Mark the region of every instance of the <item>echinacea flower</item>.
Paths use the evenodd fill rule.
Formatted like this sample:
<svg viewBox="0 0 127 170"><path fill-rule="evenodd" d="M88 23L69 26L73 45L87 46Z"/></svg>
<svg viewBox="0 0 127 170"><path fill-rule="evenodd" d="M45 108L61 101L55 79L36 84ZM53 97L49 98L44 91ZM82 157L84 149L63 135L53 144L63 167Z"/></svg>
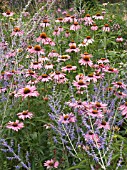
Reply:
<svg viewBox="0 0 127 170"><path fill-rule="evenodd" d="M35 69L36 69L40 70L42 67L42 63L40 62L32 62L30 66L31 70L32 68Z"/></svg>
<svg viewBox="0 0 127 170"><path fill-rule="evenodd" d="M70 59L70 56L68 55L59 55L57 60L58 62L61 61L65 62L66 61Z"/></svg>
<svg viewBox="0 0 127 170"><path fill-rule="evenodd" d="M103 28L101 29L105 32L110 32L110 29L109 24L105 24Z"/></svg>
<svg viewBox="0 0 127 170"><path fill-rule="evenodd" d="M70 46L70 49L68 49L65 51L71 53L72 52L76 52L76 53L80 51L80 49L78 47L77 49L75 45Z"/></svg>
<svg viewBox="0 0 127 170"><path fill-rule="evenodd" d="M70 14L66 14L65 19L64 17L63 22L68 23L72 23L73 21L73 19L72 19Z"/></svg>
<svg viewBox="0 0 127 170"><path fill-rule="evenodd" d="M46 169L58 168L59 164L59 162L52 159L50 160L45 161L44 166L48 168Z"/></svg>
<svg viewBox="0 0 127 170"><path fill-rule="evenodd" d="M34 86L27 85L27 86L18 90L17 94L15 94L15 97L23 96L21 97L24 99L27 97L38 97L39 95L38 91L36 91L36 87Z"/></svg>
<svg viewBox="0 0 127 170"><path fill-rule="evenodd" d="M75 71L77 67L76 66L68 65L66 66L61 68L63 72L67 72L66 71L70 72L71 71Z"/></svg>
<svg viewBox="0 0 127 170"><path fill-rule="evenodd" d="M48 63L44 66L46 70L47 69L53 69L53 65L54 66L52 63Z"/></svg>
<svg viewBox="0 0 127 170"><path fill-rule="evenodd" d="M124 111L123 110L127 112L127 102L123 103L125 104L119 105L121 106L117 109Z"/></svg>
<svg viewBox="0 0 127 170"><path fill-rule="evenodd" d="M109 60L105 58L102 58L96 62L100 64L101 62L101 64L105 63L109 63Z"/></svg>
<svg viewBox="0 0 127 170"><path fill-rule="evenodd" d="M88 83L84 82L86 81L80 80L78 81L73 81L73 87L74 85L77 89L86 88L87 88Z"/></svg>
<svg viewBox="0 0 127 170"><path fill-rule="evenodd" d="M25 125L21 122L18 121L20 120L17 120L14 122L9 121L6 127L6 128L11 129L15 131L17 131L23 128L24 126Z"/></svg>
<svg viewBox="0 0 127 170"><path fill-rule="evenodd" d="M19 119L23 119L23 120L27 118L30 119L33 117L33 113L32 113L27 110L24 111L17 114L19 118Z"/></svg>
<svg viewBox="0 0 127 170"><path fill-rule="evenodd" d="M102 111L100 110L92 109L88 109L86 113L87 113L87 115L91 116L93 118L102 118L103 116Z"/></svg>
<svg viewBox="0 0 127 170"><path fill-rule="evenodd" d="M94 63L90 60L90 56L83 56L82 59L79 60L79 62L81 65L90 66L90 68L93 64Z"/></svg>
<svg viewBox="0 0 127 170"><path fill-rule="evenodd" d="M92 36L87 36L84 40L83 42L89 44L91 44L95 41L90 37Z"/></svg>
<svg viewBox="0 0 127 170"><path fill-rule="evenodd" d="M48 19L44 19L42 23L40 23L41 28L42 27L46 27L50 26L49 20Z"/></svg>
<svg viewBox="0 0 127 170"><path fill-rule="evenodd" d="M110 127L109 122L107 122L103 120L98 122L97 121L97 125L98 127L96 128L101 129L102 129L102 128L106 130L110 130Z"/></svg>
<svg viewBox="0 0 127 170"><path fill-rule="evenodd" d="M98 30L98 26L95 24L94 23L91 27L91 30L94 31Z"/></svg>
<svg viewBox="0 0 127 170"><path fill-rule="evenodd" d="M94 16L93 17L94 19L99 20L103 20L104 19L104 15L103 17L100 13L98 13Z"/></svg>
<svg viewBox="0 0 127 170"><path fill-rule="evenodd" d="M6 17L10 17L14 15L14 12L12 12L9 10L8 10L5 12L1 14Z"/></svg>
<svg viewBox="0 0 127 170"><path fill-rule="evenodd" d="M51 77L47 74L41 74L43 75L39 76L38 80L42 81L43 82L47 82L51 80Z"/></svg>
<svg viewBox="0 0 127 170"><path fill-rule="evenodd" d="M44 53L44 49L42 49L40 45L35 45L35 46L29 49L28 48L28 52L33 53L38 55L42 54L46 54Z"/></svg>
<svg viewBox="0 0 127 170"><path fill-rule="evenodd" d="M116 38L116 42L120 43L123 42L123 38L120 36L119 36Z"/></svg>
<svg viewBox="0 0 127 170"><path fill-rule="evenodd" d="M58 121L61 123L65 124L72 123L76 122L76 118L73 113L68 113L70 114L66 114L60 115L60 117Z"/></svg>
<svg viewBox="0 0 127 170"><path fill-rule="evenodd" d="M54 58L52 57L58 57L60 55L54 50L52 50L48 55L48 57Z"/></svg>
<svg viewBox="0 0 127 170"><path fill-rule="evenodd" d="M51 39L47 37L46 33L44 32L43 31L37 39L37 42L40 42L41 40L42 44L48 44Z"/></svg>
<svg viewBox="0 0 127 170"><path fill-rule="evenodd" d="M13 32L12 31L11 36L22 36L24 32L22 30L21 31L19 27L14 27Z"/></svg>
<svg viewBox="0 0 127 170"><path fill-rule="evenodd" d="M121 88L126 89L126 85L124 83L120 82L114 82L112 83L115 88Z"/></svg>
<svg viewBox="0 0 127 170"><path fill-rule="evenodd" d="M79 22L74 22L74 24L70 26L70 30L76 31L82 27L77 23Z"/></svg>

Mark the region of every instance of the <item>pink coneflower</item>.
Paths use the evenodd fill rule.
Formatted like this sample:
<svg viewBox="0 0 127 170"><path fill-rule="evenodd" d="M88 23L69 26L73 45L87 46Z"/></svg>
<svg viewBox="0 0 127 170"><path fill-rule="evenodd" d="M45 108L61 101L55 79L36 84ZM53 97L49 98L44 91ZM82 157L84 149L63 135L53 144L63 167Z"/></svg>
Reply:
<svg viewBox="0 0 127 170"><path fill-rule="evenodd" d="M104 77L104 73L100 74L102 73L96 72L94 73L96 74L94 74L97 80L98 79L103 79Z"/></svg>
<svg viewBox="0 0 127 170"><path fill-rule="evenodd" d="M83 42L89 44L91 44L95 41L90 37L92 36L87 36L83 41Z"/></svg>
<svg viewBox="0 0 127 170"><path fill-rule="evenodd" d="M102 128L106 130L110 130L110 127L109 122L107 122L103 120L98 122L97 120L97 124L98 128L97 126L98 129L102 129ZM96 123L95 122L95 124L96 124Z"/></svg>
<svg viewBox="0 0 127 170"><path fill-rule="evenodd" d="M103 28L101 29L105 32L110 32L110 29L109 24L105 24Z"/></svg>
<svg viewBox="0 0 127 170"><path fill-rule="evenodd" d="M36 69L40 70L42 67L42 66L41 62L32 62L30 66L31 70L32 68L35 69Z"/></svg>
<svg viewBox="0 0 127 170"><path fill-rule="evenodd" d="M76 75L75 79L77 80L75 81L83 80L84 82L85 78L84 74L80 73L81 74Z"/></svg>
<svg viewBox="0 0 127 170"><path fill-rule="evenodd" d="M14 122L9 121L6 127L6 128L10 129L14 129L12 130L17 131L23 128L24 126L25 125L21 122L18 121L20 120L17 120Z"/></svg>
<svg viewBox="0 0 127 170"><path fill-rule="evenodd" d="M50 77L55 80L60 80L61 78L65 78L65 75L67 75L58 71L54 71L56 72L50 74Z"/></svg>
<svg viewBox="0 0 127 170"><path fill-rule="evenodd" d="M63 18L59 18L55 20L55 22L62 23L63 22Z"/></svg>
<svg viewBox="0 0 127 170"><path fill-rule="evenodd" d="M41 74L43 75L39 76L38 80L39 80L43 82L47 82L51 80L51 77L50 76L46 74Z"/></svg>
<svg viewBox="0 0 127 170"><path fill-rule="evenodd" d="M116 38L116 42L120 43L123 42L123 38L120 36L119 36Z"/></svg>
<svg viewBox="0 0 127 170"><path fill-rule="evenodd" d="M36 78L37 76L38 75L34 72L36 71L30 70L29 69L26 73L26 77L31 77Z"/></svg>
<svg viewBox="0 0 127 170"><path fill-rule="evenodd" d="M64 22L68 23L66 22L71 23L73 22L73 18L72 20L71 15L67 14L66 15L67 16L63 19L63 23Z"/></svg>
<svg viewBox="0 0 127 170"><path fill-rule="evenodd" d="M10 17L14 15L14 12L12 12L8 10L9 11L7 11L3 13L1 14L6 17Z"/></svg>
<svg viewBox="0 0 127 170"><path fill-rule="evenodd" d="M91 21L92 19L90 15L88 14L86 14L86 16L84 18L85 21Z"/></svg>
<svg viewBox="0 0 127 170"><path fill-rule="evenodd" d="M68 49L65 51L71 53L72 52L76 52L76 53L80 51L80 49L78 47L77 49L75 45L71 45L69 49Z"/></svg>
<svg viewBox="0 0 127 170"><path fill-rule="evenodd" d="M69 44L69 47L74 46L76 46L76 42L75 44L74 40L71 40Z"/></svg>
<svg viewBox="0 0 127 170"><path fill-rule="evenodd" d="M71 35L69 31L67 31L66 30L65 35L66 38L70 36Z"/></svg>
<svg viewBox="0 0 127 170"><path fill-rule="evenodd" d="M87 26L93 25L94 22L88 13L84 19L85 21L84 25Z"/></svg>
<svg viewBox="0 0 127 170"><path fill-rule="evenodd" d="M119 110L126 111L127 113L127 102L123 103L125 104L120 105Z"/></svg>
<svg viewBox="0 0 127 170"><path fill-rule="evenodd" d="M0 87L0 93L2 93L3 91L3 93L7 91L7 88L4 88Z"/></svg>
<svg viewBox="0 0 127 170"><path fill-rule="evenodd" d="M78 89L80 90L82 88L87 88L87 85L85 81L81 80L77 81L73 81L73 86L74 86Z"/></svg>
<svg viewBox="0 0 127 170"><path fill-rule="evenodd" d="M94 19L99 20L103 20L104 19L104 15L103 17L100 13L98 13L94 16L93 17Z"/></svg>
<svg viewBox="0 0 127 170"><path fill-rule="evenodd" d="M100 140L98 135L94 133L91 131L88 132L88 133L84 135L85 140L87 141L91 140L95 142L95 143L99 143Z"/></svg>
<svg viewBox="0 0 127 170"><path fill-rule="evenodd" d="M14 51L10 51L4 56L7 58L11 58L16 56L16 51L12 50Z"/></svg>
<svg viewBox="0 0 127 170"><path fill-rule="evenodd" d="M94 73L90 73L92 74L87 74L89 75L85 77L86 79L86 81L93 81L94 83L97 82L97 79Z"/></svg>
<svg viewBox="0 0 127 170"><path fill-rule="evenodd" d="M59 32L63 32L64 30L65 29L61 26L59 26L58 29Z"/></svg>
<svg viewBox="0 0 127 170"><path fill-rule="evenodd" d="M48 63L44 66L46 70L47 69L53 69L53 67L54 65L50 63Z"/></svg>
<svg viewBox="0 0 127 170"><path fill-rule="evenodd" d="M126 98L127 96L127 94L124 93L119 91L117 92L116 90L115 94L117 97L122 98Z"/></svg>
<svg viewBox="0 0 127 170"><path fill-rule="evenodd" d="M88 64L91 68L93 64L94 63L90 60L90 56L88 54L87 56L83 56L82 59L79 60L79 63L82 65L88 66Z"/></svg>
<svg viewBox="0 0 127 170"><path fill-rule="evenodd" d="M19 119L23 119L23 120L27 118L30 119L33 117L33 113L32 113L27 110L24 111L17 114Z"/></svg>
<svg viewBox="0 0 127 170"><path fill-rule="evenodd" d="M120 82L114 82L112 83L115 88L121 88L126 89L126 85L124 83Z"/></svg>
<svg viewBox="0 0 127 170"><path fill-rule="evenodd" d="M101 62L101 64L105 63L109 63L109 60L105 58L102 58L96 62L100 64Z"/></svg>
<svg viewBox="0 0 127 170"><path fill-rule="evenodd" d="M40 23L40 26L45 27L51 26L50 25L49 20L45 19L44 19L42 23Z"/></svg>
<svg viewBox="0 0 127 170"><path fill-rule="evenodd" d="M54 50L52 50L48 55L48 57L52 57L50 58L54 57L58 57L60 55Z"/></svg>
<svg viewBox="0 0 127 170"><path fill-rule="evenodd" d="M87 113L87 115L91 116L93 118L102 118L103 116L102 112L100 110L92 109L88 109L86 113Z"/></svg>
<svg viewBox="0 0 127 170"><path fill-rule="evenodd" d="M42 56L38 58L38 61L42 63L46 62L44 61L49 61L49 60L46 56Z"/></svg>
<svg viewBox="0 0 127 170"><path fill-rule="evenodd" d="M44 32L43 31L37 39L37 42L40 42L41 40L42 44L49 44L49 42L51 39L47 37L46 33Z"/></svg>
<svg viewBox="0 0 127 170"><path fill-rule="evenodd" d="M84 47L90 45L86 42L83 42L78 45L80 47Z"/></svg>
<svg viewBox="0 0 127 170"><path fill-rule="evenodd" d="M107 104L105 104L98 102L90 102L92 108L101 109L106 109L107 108Z"/></svg>
<svg viewBox="0 0 127 170"><path fill-rule="evenodd" d="M42 54L46 54L44 53L44 49L42 49L40 45L36 45L32 48L28 49L29 52L32 53L39 55Z"/></svg>
<svg viewBox="0 0 127 170"><path fill-rule="evenodd" d="M68 65L66 66L61 68L63 72L67 72L66 71L70 72L71 71L75 71L77 67L76 66Z"/></svg>
<svg viewBox="0 0 127 170"><path fill-rule="evenodd" d="M64 62L70 59L70 56L68 55L61 55L63 56L59 55L57 60L58 62L63 61Z"/></svg>
<svg viewBox="0 0 127 170"><path fill-rule="evenodd" d="M73 113L68 113L70 114L66 114L60 115L60 117L58 121L61 123L68 124L68 123L72 123L76 122L76 118Z"/></svg>
<svg viewBox="0 0 127 170"><path fill-rule="evenodd" d="M103 69L105 72L112 73L118 73L118 70L116 68L108 67L108 66Z"/></svg>
<svg viewBox="0 0 127 170"><path fill-rule="evenodd" d="M60 35L60 31L57 29L55 29L53 33L53 35L58 36Z"/></svg>
<svg viewBox="0 0 127 170"><path fill-rule="evenodd" d="M21 31L19 27L14 27L13 32L12 31L11 36L22 36L24 32L22 30Z"/></svg>
<svg viewBox="0 0 127 170"><path fill-rule="evenodd" d="M94 31L98 30L98 26L95 24L94 23L91 27L91 30Z"/></svg>
<svg viewBox="0 0 127 170"><path fill-rule="evenodd" d="M48 167L47 168L47 169L58 168L59 164L59 162L52 159L50 160L45 161L44 166Z"/></svg>
<svg viewBox="0 0 127 170"><path fill-rule="evenodd" d="M38 97L39 95L40 94L36 91L36 87L34 86L27 85L27 86L18 90L17 94L15 94L15 97L23 96L21 97L24 99L27 97Z"/></svg>
<svg viewBox="0 0 127 170"><path fill-rule="evenodd" d="M82 27L77 23L79 22L74 22L74 24L70 26L70 30L76 31Z"/></svg>

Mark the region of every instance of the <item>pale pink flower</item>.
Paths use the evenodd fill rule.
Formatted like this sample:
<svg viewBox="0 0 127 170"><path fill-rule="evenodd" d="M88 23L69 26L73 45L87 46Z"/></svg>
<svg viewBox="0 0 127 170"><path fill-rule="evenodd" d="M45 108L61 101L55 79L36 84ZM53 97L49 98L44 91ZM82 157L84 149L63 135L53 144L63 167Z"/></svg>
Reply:
<svg viewBox="0 0 127 170"><path fill-rule="evenodd" d="M40 62L32 62L30 66L31 70L32 68L35 69L36 69L40 70L42 67L42 63Z"/></svg>
<svg viewBox="0 0 127 170"><path fill-rule="evenodd" d="M77 80L75 81L83 80L84 82L85 78L84 74L80 73L81 74L76 75L75 79Z"/></svg>
<svg viewBox="0 0 127 170"><path fill-rule="evenodd" d="M23 100L24 99L27 97L38 97L39 95L38 91L36 91L36 87L34 86L27 85L27 86L18 90L17 94L13 95L16 97L22 96Z"/></svg>
<svg viewBox="0 0 127 170"><path fill-rule="evenodd" d="M102 128L106 130L110 130L110 127L109 122L107 122L103 120L101 121L96 121L98 122L94 124L97 124L98 128L97 126L98 129L102 129Z"/></svg>
<svg viewBox="0 0 127 170"><path fill-rule="evenodd" d="M100 102L90 102L90 104L92 108L101 109L106 109L107 108L107 104L104 104Z"/></svg>
<svg viewBox="0 0 127 170"><path fill-rule="evenodd" d="M45 19L44 19L42 23L40 23L41 28L42 27L46 27L50 26L49 20Z"/></svg>
<svg viewBox="0 0 127 170"><path fill-rule="evenodd" d="M110 29L109 24L105 24L103 28L101 29L105 32L110 32Z"/></svg>
<svg viewBox="0 0 127 170"><path fill-rule="evenodd" d="M94 23L91 27L91 30L94 31L98 30L98 26L95 24Z"/></svg>
<svg viewBox="0 0 127 170"><path fill-rule="evenodd" d="M125 104L119 105L121 106L117 109L124 111L126 111L127 113L127 102L123 103Z"/></svg>
<svg viewBox="0 0 127 170"><path fill-rule="evenodd" d="M87 88L87 84L88 85L85 81L81 80L77 81L73 81L73 87L74 85L77 89L86 88Z"/></svg>
<svg viewBox="0 0 127 170"><path fill-rule="evenodd" d="M42 49L40 45L35 45L35 46L29 49L28 48L28 52L33 53L38 55L42 54L46 54L44 53L44 49Z"/></svg>
<svg viewBox="0 0 127 170"><path fill-rule="evenodd" d="M45 32L42 32L38 38L37 37L37 42L40 42L41 40L42 44L50 44L48 43L52 40L49 38L48 38Z"/></svg>
<svg viewBox="0 0 127 170"><path fill-rule="evenodd" d="M17 131L23 128L24 126L25 125L21 122L18 121L20 120L17 120L14 122L9 121L6 127L6 128L11 129L15 131Z"/></svg>
<svg viewBox="0 0 127 170"><path fill-rule="evenodd" d="M88 131L88 133L84 135L85 140L87 141L91 140L95 142L96 144L100 142L100 140L98 134L96 134L90 131L89 133Z"/></svg>
<svg viewBox="0 0 127 170"><path fill-rule="evenodd" d="M70 114L66 114L60 115L60 117L58 121L61 123L68 124L68 123L72 123L76 122L76 118L73 113L68 113Z"/></svg>
<svg viewBox="0 0 127 170"><path fill-rule="evenodd" d="M57 29L55 29L53 33L53 35L58 36L60 35L60 31Z"/></svg>
<svg viewBox="0 0 127 170"><path fill-rule="evenodd" d="M74 22L74 24L70 26L70 30L76 31L82 27L77 23L79 22Z"/></svg>
<svg viewBox="0 0 127 170"><path fill-rule="evenodd" d="M92 109L88 109L86 113L87 113L87 115L91 116L93 118L102 118L103 116L102 112L100 110Z"/></svg>
<svg viewBox="0 0 127 170"><path fill-rule="evenodd" d="M104 15L103 17L100 13L98 13L94 16L93 17L94 19L99 20L103 20L104 19Z"/></svg>
<svg viewBox="0 0 127 170"><path fill-rule="evenodd" d="M24 111L17 114L19 118L19 119L23 119L23 120L27 118L30 119L33 117L33 113L32 113L27 110Z"/></svg>
<svg viewBox="0 0 127 170"><path fill-rule="evenodd" d="M55 22L62 23L63 22L63 18L59 18L55 20Z"/></svg>
<svg viewBox="0 0 127 170"><path fill-rule="evenodd" d="M126 89L127 86L123 83L121 82L114 82L112 83L115 88L121 88Z"/></svg>
<svg viewBox="0 0 127 170"><path fill-rule="evenodd" d="M48 57L52 57L50 58L54 57L58 57L60 55L54 50L52 50L48 55Z"/></svg>
<svg viewBox="0 0 127 170"><path fill-rule="evenodd" d="M69 31L67 31L66 30L65 35L66 38L70 36L71 35Z"/></svg>
<svg viewBox="0 0 127 170"><path fill-rule="evenodd" d="M61 68L63 72L69 71L67 72L74 71L78 68L76 66L68 65L66 66Z"/></svg>
<svg viewBox="0 0 127 170"><path fill-rule="evenodd" d="M54 65L50 63L48 63L44 66L46 70L47 69L53 69L53 67Z"/></svg>
<svg viewBox="0 0 127 170"><path fill-rule="evenodd" d="M92 74L88 74L88 76L85 76L85 80L88 81L93 81L95 84L97 81L97 79L94 73L90 73Z"/></svg>
<svg viewBox="0 0 127 170"><path fill-rule="evenodd" d="M13 32L12 31L11 36L22 36L24 32L25 31L20 30L20 28L18 27L14 27Z"/></svg>
<svg viewBox="0 0 127 170"><path fill-rule="evenodd" d="M95 41L90 37L92 36L87 36L83 41L83 42L89 44L91 44Z"/></svg>
<svg viewBox="0 0 127 170"><path fill-rule="evenodd" d="M79 63L82 65L88 66L92 67L93 63L90 59L90 56L86 55L88 56L83 56L82 59L79 60Z"/></svg>
<svg viewBox="0 0 127 170"><path fill-rule="evenodd" d="M101 63L101 64L105 63L109 63L109 60L105 58L102 58L96 62L99 64Z"/></svg>
<svg viewBox="0 0 127 170"><path fill-rule="evenodd" d="M119 71L115 68L113 68L108 66L102 69L105 70L103 71L110 73L118 73Z"/></svg>
<svg viewBox="0 0 127 170"><path fill-rule="evenodd" d="M12 12L8 10L9 11L7 11L3 13L1 14L6 17L10 17L14 15L14 12Z"/></svg>
<svg viewBox="0 0 127 170"><path fill-rule="evenodd" d="M80 47L84 47L90 45L86 42L83 42L78 45Z"/></svg>
<svg viewBox="0 0 127 170"><path fill-rule="evenodd" d="M91 21L92 19L90 15L88 14L86 14L86 16L84 18L85 21Z"/></svg>
<svg viewBox="0 0 127 170"><path fill-rule="evenodd" d="M0 93L2 93L3 91L3 93L7 91L7 88L4 88L0 87Z"/></svg>
<svg viewBox="0 0 127 170"><path fill-rule="evenodd" d="M35 71L31 70L27 70L26 74L24 75L27 77L31 77L36 78L37 77L37 73L36 75Z"/></svg>
<svg viewBox="0 0 127 170"><path fill-rule="evenodd" d="M65 74L58 71L51 73L50 76L51 78L58 81L59 80L62 78L65 78Z"/></svg>
<svg viewBox="0 0 127 170"><path fill-rule="evenodd" d="M39 80L43 82L47 82L51 80L51 77L47 74L42 74L42 75L38 77L38 81Z"/></svg>
<svg viewBox="0 0 127 170"><path fill-rule="evenodd" d="M63 22L65 22L68 23L66 22L72 23L73 21L73 20L69 14L66 14L66 16L63 20Z"/></svg>
<svg viewBox="0 0 127 170"><path fill-rule="evenodd" d="M127 96L127 94L123 92L117 92L116 90L115 94L117 97L122 98L126 98Z"/></svg>
<svg viewBox="0 0 127 170"><path fill-rule="evenodd" d="M48 167L47 168L47 169L58 168L59 164L59 162L52 159L50 160L45 161L44 166Z"/></svg>
<svg viewBox="0 0 127 170"><path fill-rule="evenodd" d="M38 59L39 62L44 63L45 61L49 61L49 59L45 56L40 56Z"/></svg>
<svg viewBox="0 0 127 170"><path fill-rule="evenodd" d="M14 51L10 51L4 56L7 58L11 58L16 56L16 52L13 50Z"/></svg>
<svg viewBox="0 0 127 170"><path fill-rule="evenodd" d="M64 29L61 25L60 27L59 25L58 30L60 32L64 31Z"/></svg>
<svg viewBox="0 0 127 170"><path fill-rule="evenodd" d="M118 42L123 42L123 38L120 36L119 35L116 39L116 42L120 43Z"/></svg>
<svg viewBox="0 0 127 170"><path fill-rule="evenodd" d="M75 47L77 46L75 45L71 45L69 50L68 48L66 51L67 52L71 52L69 53L73 52L77 52L76 53L80 51L80 49Z"/></svg>
<svg viewBox="0 0 127 170"><path fill-rule="evenodd" d="M57 60L58 62L63 61L64 62L70 59L70 56L68 55L59 55Z"/></svg>

